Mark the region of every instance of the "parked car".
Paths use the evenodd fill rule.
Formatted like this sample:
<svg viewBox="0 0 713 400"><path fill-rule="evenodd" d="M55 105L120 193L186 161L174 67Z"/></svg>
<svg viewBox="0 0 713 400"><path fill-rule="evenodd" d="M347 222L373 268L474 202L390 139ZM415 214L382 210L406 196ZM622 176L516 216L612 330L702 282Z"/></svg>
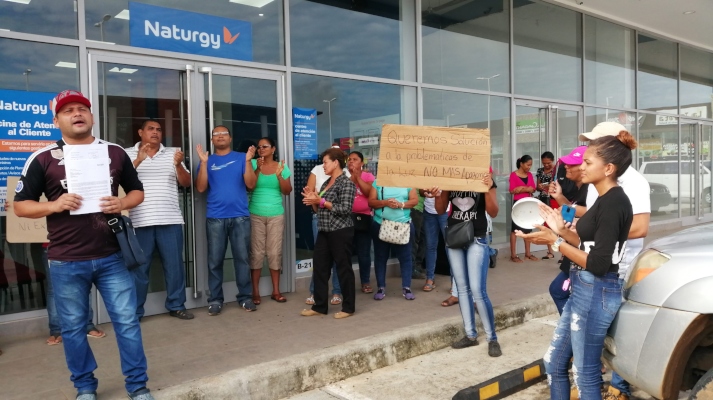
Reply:
<svg viewBox="0 0 713 400"><path fill-rule="evenodd" d="M711 191L712 177L710 169L701 163L698 170L693 171L694 162L687 160L681 161L680 166L681 177L679 189L679 160L662 160L660 161L646 161L642 162L638 172L642 173L649 183L656 183L665 185L669 190L674 202L678 201L679 198L685 198L690 197L695 186L695 179L691 179L694 172L700 180L700 192L701 202L706 205L711 205Z"/></svg>
<svg viewBox="0 0 713 400"><path fill-rule="evenodd" d="M707 224L685 230L651 242L634 260L625 285L624 295L625 299L606 337L602 359L607 367L616 371L630 383L659 399L679 399L679 391L691 390L689 399L709 398L713 392L713 266L710 260L713 255L713 224Z"/></svg>
<svg viewBox="0 0 713 400"><path fill-rule="evenodd" d="M650 190L650 195L651 211L654 212L673 203L673 200L668 187L662 184L651 182L649 182Z"/></svg>

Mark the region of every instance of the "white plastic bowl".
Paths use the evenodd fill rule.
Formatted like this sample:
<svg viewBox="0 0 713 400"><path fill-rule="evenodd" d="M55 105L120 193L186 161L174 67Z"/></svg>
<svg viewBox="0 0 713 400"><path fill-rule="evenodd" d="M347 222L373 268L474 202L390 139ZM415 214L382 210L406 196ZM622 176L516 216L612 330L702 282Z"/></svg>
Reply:
<svg viewBox="0 0 713 400"><path fill-rule="evenodd" d="M528 197L526 198L522 198L513 204L511 216L514 223L524 229L534 229L534 225L544 225L544 220L539 213L539 205L544 203L537 199L532 197Z"/></svg>

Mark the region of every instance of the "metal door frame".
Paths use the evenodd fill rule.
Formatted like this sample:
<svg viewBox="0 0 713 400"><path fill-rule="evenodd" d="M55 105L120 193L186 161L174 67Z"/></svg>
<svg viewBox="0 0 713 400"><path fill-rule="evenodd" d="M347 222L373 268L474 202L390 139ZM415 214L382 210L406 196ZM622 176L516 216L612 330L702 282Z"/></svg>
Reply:
<svg viewBox="0 0 713 400"><path fill-rule="evenodd" d="M708 126L713 130L713 123L705 122L698 120L680 118L679 145L682 137L684 124L695 128L695 132L693 136L694 140L694 153L693 162L700 167L701 163L701 148L703 141L703 127ZM691 219L690 223L698 223L705 219L708 220L713 220L713 214L705 214L700 194L701 192L701 179L699 178L694 180L693 190L695 194L694 201L695 211L693 216L682 216L683 220ZM679 167L679 175L678 179L679 191L679 213L681 213L681 189L684 177ZM682 159L681 151L679 150L678 162L680 167ZM687 194L690 198L690 193ZM709 151L711 150L709 146Z"/></svg>
<svg viewBox="0 0 713 400"><path fill-rule="evenodd" d="M193 160L197 160L196 145L200 144L205 147L209 145L204 123L207 116L203 105L206 101L203 73L258 79L271 80L276 83L278 138L278 146L283 149L286 162L291 166L293 162L292 143L287 136L285 101L285 77L283 72L269 71L182 59L95 50L88 50L89 97L96 108L101 106L99 99L99 63L104 62L186 72L186 87L188 139L188 149L184 150ZM206 196L197 192L191 184L190 191L192 209L189 217L193 219L193 285L186 288L186 308L194 308L207 306L207 296L202 295L208 291L206 219ZM294 225L294 191L287 199L285 206L285 238L283 242L283 273L280 280L282 289L288 292L295 291L293 264L295 256ZM94 312L98 323L110 322L108 314L100 296L93 287L95 303ZM261 279L261 293L268 289L268 282ZM236 290L233 282L224 283L224 289L231 287ZM161 297L165 300L165 292L157 292L154 297ZM149 306L150 293L146 305ZM165 311L161 300L161 310ZM101 123L97 117L94 122ZM96 130L93 136L99 136ZM192 280L187 276L187 283Z"/></svg>

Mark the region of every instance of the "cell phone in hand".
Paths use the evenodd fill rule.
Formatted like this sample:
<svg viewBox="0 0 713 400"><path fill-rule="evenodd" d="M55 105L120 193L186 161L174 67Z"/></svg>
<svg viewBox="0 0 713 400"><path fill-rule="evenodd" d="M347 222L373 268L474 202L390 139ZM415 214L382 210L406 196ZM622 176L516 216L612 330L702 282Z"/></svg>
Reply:
<svg viewBox="0 0 713 400"><path fill-rule="evenodd" d="M561 210L562 216L565 222L567 222L572 223L574 219L575 215L575 208L568 205L563 205Z"/></svg>

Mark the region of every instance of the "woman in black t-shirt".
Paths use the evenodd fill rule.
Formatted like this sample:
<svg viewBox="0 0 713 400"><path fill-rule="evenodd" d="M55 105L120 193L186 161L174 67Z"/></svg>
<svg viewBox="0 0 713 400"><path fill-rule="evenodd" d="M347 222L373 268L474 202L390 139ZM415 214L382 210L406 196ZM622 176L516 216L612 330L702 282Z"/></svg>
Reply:
<svg viewBox="0 0 713 400"><path fill-rule="evenodd" d="M460 309L464 324L466 336L451 345L457 349L478 345L475 318L474 302L482 322L488 343L488 354L492 357L499 357L502 353L495 332L495 328L493 308L486 291L487 274L489 269L489 257L488 244L486 239L487 231L487 221L486 212L493 218L497 217L498 209L496 194L496 186L489 174L481 182L490 189L485 193L481 193L469 191L442 191L440 195L435 195L435 209L440 214L445 213L449 202L453 206L447 222L446 237L449 233L449 229L459 224L473 224L474 240L461 248L447 248L448 256L451 267L451 272L456 283Z"/></svg>
<svg viewBox="0 0 713 400"><path fill-rule="evenodd" d="M576 232L566 228L560 213L541 204L540 212L550 228L538 226L539 232L519 235L539 244L551 244L555 251L560 251L573 262L570 274L572 293L564 308L550 345L544 357L545 366L551 391L551 399L570 398L570 384L568 370L569 359L573 355L574 380L582 399L601 399L600 382L600 359L607 331L617 312L622 300L621 285L618 278L618 265L624 254L627 238L633 219L632 207L628 197L617 183L617 178L622 175L631 164L631 150L636 147L636 140L626 131L622 131L616 136L606 136L592 141L584 154L583 162L580 167L583 184L593 183L599 195L597 202L577 221Z"/></svg>

